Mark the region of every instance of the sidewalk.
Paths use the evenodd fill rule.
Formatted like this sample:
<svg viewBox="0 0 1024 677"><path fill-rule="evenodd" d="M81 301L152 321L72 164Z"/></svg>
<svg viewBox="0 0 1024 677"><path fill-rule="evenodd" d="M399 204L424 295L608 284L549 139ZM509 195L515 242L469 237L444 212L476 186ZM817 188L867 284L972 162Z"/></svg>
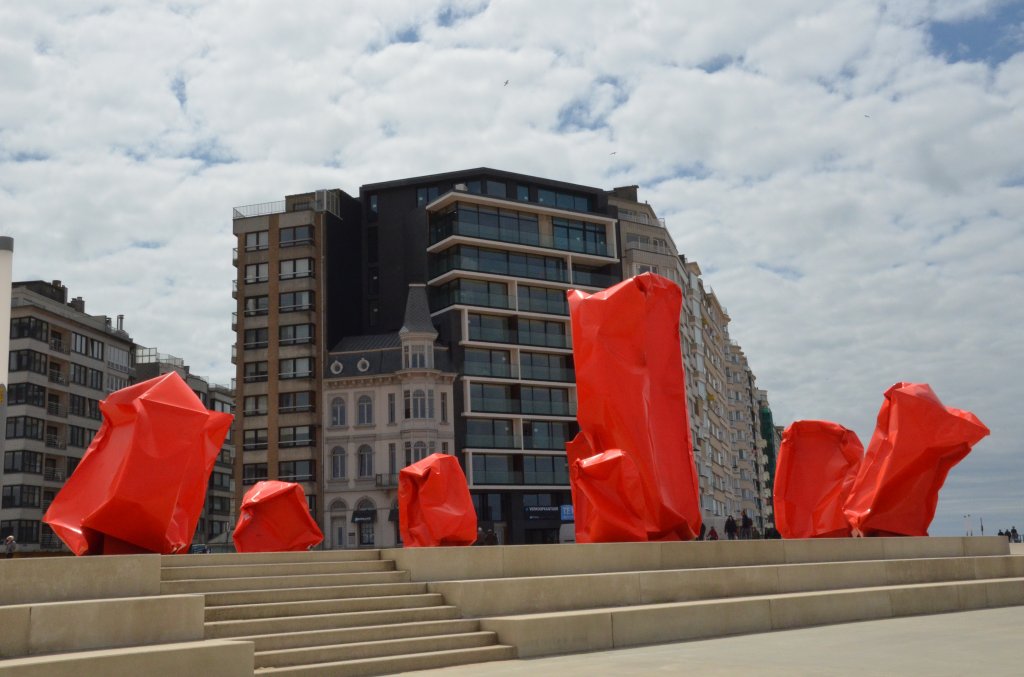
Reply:
<svg viewBox="0 0 1024 677"><path fill-rule="evenodd" d="M1008 607L967 612L880 620L600 652L478 664L410 673L418 676L453 677L474 675L536 677L556 674L560 677L604 675L655 675L660 674L792 676L797 675L901 675L983 675L987 677L1024 675L1024 651L1021 644L1021 630L1024 626L1024 607Z"/></svg>

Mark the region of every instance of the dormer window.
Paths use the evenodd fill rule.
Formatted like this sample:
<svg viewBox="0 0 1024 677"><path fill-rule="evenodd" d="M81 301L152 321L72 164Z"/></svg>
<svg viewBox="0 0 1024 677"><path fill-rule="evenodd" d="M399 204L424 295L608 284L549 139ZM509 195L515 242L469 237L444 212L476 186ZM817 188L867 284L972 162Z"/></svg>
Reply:
<svg viewBox="0 0 1024 677"><path fill-rule="evenodd" d="M423 344L406 344L403 348L403 360L404 368L409 369L417 369L430 368L429 359L430 353L427 346Z"/></svg>

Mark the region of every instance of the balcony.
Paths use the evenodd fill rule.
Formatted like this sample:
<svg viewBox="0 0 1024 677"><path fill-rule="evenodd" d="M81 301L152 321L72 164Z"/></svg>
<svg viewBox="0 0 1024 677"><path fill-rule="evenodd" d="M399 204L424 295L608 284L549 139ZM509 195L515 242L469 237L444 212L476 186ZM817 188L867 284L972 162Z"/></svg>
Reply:
<svg viewBox="0 0 1024 677"><path fill-rule="evenodd" d="M61 385L67 385L67 379L61 372L57 371L51 370L48 376L50 382L55 383Z"/></svg>
<svg viewBox="0 0 1024 677"><path fill-rule="evenodd" d="M568 304L565 299L554 301L542 299L533 299L521 297L518 300L518 310L522 312L531 312L556 315L565 316L569 316Z"/></svg>
<svg viewBox="0 0 1024 677"><path fill-rule="evenodd" d="M518 330L518 343L525 345L565 349L571 347L570 341L569 337L563 334L554 334L525 330Z"/></svg>
<svg viewBox="0 0 1024 677"><path fill-rule="evenodd" d="M572 270L572 284L577 285L600 288L606 288L622 281L618 278L611 275L587 271L577 270Z"/></svg>
<svg viewBox="0 0 1024 677"><path fill-rule="evenodd" d="M529 450L565 450L566 441L564 438L529 436L525 436L523 448Z"/></svg>
<svg viewBox="0 0 1024 677"><path fill-rule="evenodd" d="M376 474L375 479L375 485L380 488L390 488L398 486L398 474L392 473L386 474Z"/></svg>
<svg viewBox="0 0 1024 677"><path fill-rule="evenodd" d="M48 467L43 469L43 478L45 481L62 482L66 481L66 471Z"/></svg>
<svg viewBox="0 0 1024 677"><path fill-rule="evenodd" d="M68 416L67 408L58 403L52 402L47 405L47 412L49 415L64 418Z"/></svg>
<svg viewBox="0 0 1024 677"><path fill-rule="evenodd" d="M51 339L49 343L52 350L65 354L70 354L70 347L58 339Z"/></svg>
<svg viewBox="0 0 1024 677"><path fill-rule="evenodd" d="M542 401L529 400L521 401L521 410L523 414L547 415L556 416L575 416L576 412L576 405L572 402Z"/></svg>
<svg viewBox="0 0 1024 677"><path fill-rule="evenodd" d="M466 434L466 446L471 448L492 449L518 449L519 445L514 435L494 434Z"/></svg>
<svg viewBox="0 0 1024 677"><path fill-rule="evenodd" d="M547 381L571 383L575 382L575 374L574 369L525 365L521 369L521 378L525 380L532 380Z"/></svg>
<svg viewBox="0 0 1024 677"><path fill-rule="evenodd" d="M237 331L238 325L238 312L232 312L231 327L233 331Z"/></svg>
<svg viewBox="0 0 1024 677"><path fill-rule="evenodd" d="M45 439L45 446L47 447L62 450L67 448L66 440L56 435L47 435Z"/></svg>
<svg viewBox="0 0 1024 677"><path fill-rule="evenodd" d="M282 213L286 212L286 203L283 199L279 201L268 202L235 207L233 210L233 219L249 218L259 216Z"/></svg>
<svg viewBox="0 0 1024 677"><path fill-rule="evenodd" d="M511 364L466 361L464 364L464 371L465 375L481 376L499 378L514 378L515 376Z"/></svg>
<svg viewBox="0 0 1024 677"><path fill-rule="evenodd" d="M469 327L469 339L473 341L500 343L514 343L515 341L512 331L507 329L498 329L475 327Z"/></svg>
<svg viewBox="0 0 1024 677"><path fill-rule="evenodd" d="M474 485L523 485L523 471L502 471L498 470L484 471L473 471L473 481Z"/></svg>

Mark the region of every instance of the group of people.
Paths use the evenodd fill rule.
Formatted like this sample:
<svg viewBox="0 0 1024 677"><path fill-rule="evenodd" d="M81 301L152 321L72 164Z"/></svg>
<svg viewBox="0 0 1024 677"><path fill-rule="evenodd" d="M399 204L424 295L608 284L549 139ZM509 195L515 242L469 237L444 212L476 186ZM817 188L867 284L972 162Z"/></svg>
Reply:
<svg viewBox="0 0 1024 677"><path fill-rule="evenodd" d="M998 535L1007 537L1008 541L1012 543L1016 543L1020 542L1020 536L1015 526L1011 527L1013 528L1004 531L1000 530L998 533Z"/></svg>
<svg viewBox="0 0 1024 677"><path fill-rule="evenodd" d="M728 540L748 540L762 537L754 527L753 520L744 508L742 511L738 521L731 513L727 518L724 525L725 538ZM713 525L708 531L703 523L697 540L708 540L715 541L720 540L720 536Z"/></svg>

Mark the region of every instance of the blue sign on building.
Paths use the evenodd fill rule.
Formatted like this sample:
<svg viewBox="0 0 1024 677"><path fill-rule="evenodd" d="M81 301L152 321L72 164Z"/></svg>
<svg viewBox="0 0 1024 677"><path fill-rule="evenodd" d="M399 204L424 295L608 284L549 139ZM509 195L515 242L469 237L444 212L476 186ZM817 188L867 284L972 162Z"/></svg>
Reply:
<svg viewBox="0 0 1024 677"><path fill-rule="evenodd" d="M574 522L574 513L572 504L566 504L560 506L560 516L562 522Z"/></svg>

